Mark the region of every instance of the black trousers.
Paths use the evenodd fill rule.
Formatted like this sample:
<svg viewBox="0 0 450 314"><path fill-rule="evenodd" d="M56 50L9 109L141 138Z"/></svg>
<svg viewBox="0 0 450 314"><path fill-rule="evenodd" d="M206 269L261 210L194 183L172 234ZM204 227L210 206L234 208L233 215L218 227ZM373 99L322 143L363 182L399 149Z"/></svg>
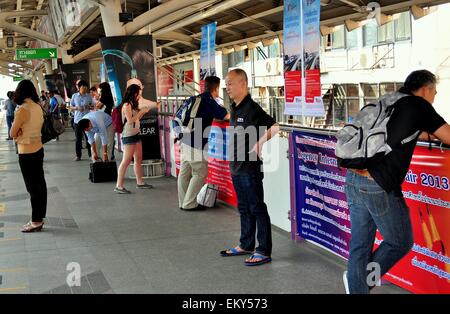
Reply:
<svg viewBox="0 0 450 314"><path fill-rule="evenodd" d="M47 188L43 168L44 150L42 147L38 152L30 154L19 154L19 163L26 187L30 195L32 211L32 222L42 222L46 216L47 204Z"/></svg>
<svg viewBox="0 0 450 314"><path fill-rule="evenodd" d="M78 124L74 124L75 135L76 139L76 156L80 158L81 158L82 154L82 141L83 137L85 138L86 142L86 148L88 151L88 156L91 157L91 148L86 135L83 130L81 130L78 126Z"/></svg>

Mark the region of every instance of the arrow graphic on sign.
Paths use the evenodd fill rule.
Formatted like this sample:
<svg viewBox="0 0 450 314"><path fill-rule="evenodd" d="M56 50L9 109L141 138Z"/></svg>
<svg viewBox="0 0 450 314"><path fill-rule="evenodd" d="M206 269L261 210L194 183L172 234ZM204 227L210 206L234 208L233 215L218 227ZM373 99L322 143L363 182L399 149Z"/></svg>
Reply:
<svg viewBox="0 0 450 314"><path fill-rule="evenodd" d="M53 52L49 52L50 57L53 57L51 58L55 57L55 54Z"/></svg>

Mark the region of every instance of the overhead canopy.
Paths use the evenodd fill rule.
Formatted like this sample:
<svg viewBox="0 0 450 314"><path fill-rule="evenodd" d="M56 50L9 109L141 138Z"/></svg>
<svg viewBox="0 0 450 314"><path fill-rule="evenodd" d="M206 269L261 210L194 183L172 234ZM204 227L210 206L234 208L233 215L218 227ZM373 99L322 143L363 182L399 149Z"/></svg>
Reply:
<svg viewBox="0 0 450 314"><path fill-rule="evenodd" d="M209 0L201 11L190 12L186 9L182 18L172 20L161 17L156 24L159 26L152 32L157 41L157 46L162 47L163 58L189 53L199 49L201 33L201 26L217 20L217 46L222 47L250 39L275 36L281 32L283 27L283 0L262 0L240 1L243 3L237 5L221 6L225 1ZM370 11L366 6L374 0L321 0L321 25L330 27L342 24L347 20L357 21L366 19ZM98 43L98 39L106 35L98 8L88 12L90 16L86 18L81 28L71 31L65 39L70 41L71 47L69 54L76 55ZM414 6L422 8L450 2L450 0L415 0L405 1L384 0L378 1L382 13L387 16L407 10ZM2 13L20 10L47 10L49 0L0 0L0 17ZM128 12L133 12L135 18L151 9L175 0L160 1L156 0L126 0L126 7ZM17 18L8 18L6 22L12 23L26 28L36 30L43 18L42 16L28 16ZM15 34L4 25L0 19L0 25L3 29L4 37L8 35L16 35L16 47L26 47L31 45L31 38L19 33ZM87 2L97 2L93 0L83 0ZM11 59L13 50L9 50ZM121 8L125 8L124 1ZM4 52L8 52L7 48Z"/></svg>

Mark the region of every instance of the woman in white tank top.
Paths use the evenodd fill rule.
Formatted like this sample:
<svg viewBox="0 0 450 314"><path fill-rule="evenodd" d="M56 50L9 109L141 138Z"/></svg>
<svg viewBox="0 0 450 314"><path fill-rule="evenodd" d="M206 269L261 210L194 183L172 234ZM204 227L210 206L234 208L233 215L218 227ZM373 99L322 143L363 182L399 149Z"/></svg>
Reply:
<svg viewBox="0 0 450 314"><path fill-rule="evenodd" d="M134 158L134 168L137 184L136 188L143 189L148 189L153 187L143 181L143 171L141 166L142 160L142 143L140 137L140 120L150 109L150 107L139 109L140 88L137 84L132 84L127 89L121 107L122 123L124 123L122 132L123 156L121 163L118 170L118 177L116 186L114 191L120 194L127 194L132 193L124 187L124 177L127 169L133 158Z"/></svg>

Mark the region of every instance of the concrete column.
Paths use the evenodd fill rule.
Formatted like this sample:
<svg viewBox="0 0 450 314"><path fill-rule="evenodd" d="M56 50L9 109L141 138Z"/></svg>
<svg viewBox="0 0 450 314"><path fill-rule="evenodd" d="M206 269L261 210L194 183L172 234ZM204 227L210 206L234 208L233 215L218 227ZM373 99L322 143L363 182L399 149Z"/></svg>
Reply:
<svg viewBox="0 0 450 314"><path fill-rule="evenodd" d="M34 74L31 78L31 80L35 87L37 92L38 96L40 96L40 90L38 82L35 75Z"/></svg>
<svg viewBox="0 0 450 314"><path fill-rule="evenodd" d="M42 90L47 91L45 82L44 77L42 70L38 70L40 71L36 71L36 75L39 86L39 90L38 95L40 95L40 93Z"/></svg>
<svg viewBox="0 0 450 314"><path fill-rule="evenodd" d="M52 62L47 60L44 62L45 66L46 74L49 74L47 75L53 74Z"/></svg>
<svg viewBox="0 0 450 314"><path fill-rule="evenodd" d="M100 7L101 18L104 26L105 34L107 37L114 36L122 36L126 35L125 29L122 27L122 23L119 20L119 15L122 11L121 7L120 0L103 0L102 2L104 5Z"/></svg>

